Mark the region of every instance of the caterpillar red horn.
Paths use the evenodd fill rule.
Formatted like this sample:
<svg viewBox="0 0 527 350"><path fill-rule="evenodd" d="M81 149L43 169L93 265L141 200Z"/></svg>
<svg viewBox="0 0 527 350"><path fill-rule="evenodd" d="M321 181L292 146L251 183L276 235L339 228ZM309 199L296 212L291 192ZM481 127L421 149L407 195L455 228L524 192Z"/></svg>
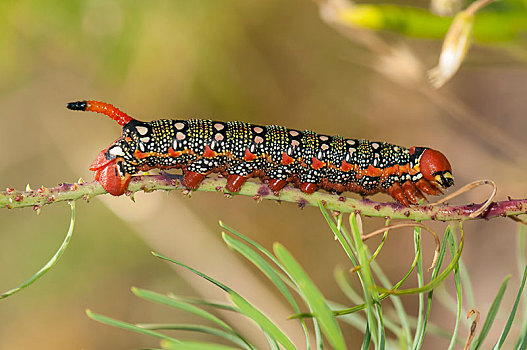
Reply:
<svg viewBox="0 0 527 350"><path fill-rule="evenodd" d="M415 147L407 148L387 143L319 134L308 130L302 131L274 125L264 126L235 121L226 122L196 119L182 120L163 119L146 122L135 120L112 105L96 101L80 101L67 104L68 109L101 113L110 117L122 126L122 136L101 152L89 169L95 171L95 177L110 194L117 196L125 192L133 174L155 168L163 169L180 168L184 171L183 184L190 189L196 189L205 176L213 172L221 172L228 179L226 189L236 193L249 177L259 177L266 181L271 190L277 192L290 183L307 193L312 193L319 188L339 193L347 191L368 195L380 192L387 193L404 205L416 204L425 194L436 195L454 184L450 162L441 152L425 147Z"/></svg>

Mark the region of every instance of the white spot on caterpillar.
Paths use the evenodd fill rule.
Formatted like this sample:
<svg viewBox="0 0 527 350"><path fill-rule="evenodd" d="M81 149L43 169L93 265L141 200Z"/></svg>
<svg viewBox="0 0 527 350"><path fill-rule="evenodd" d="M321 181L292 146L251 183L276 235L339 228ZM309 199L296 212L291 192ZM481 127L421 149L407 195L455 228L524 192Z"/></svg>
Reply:
<svg viewBox="0 0 527 350"><path fill-rule="evenodd" d="M322 150L328 150L329 149L329 145L325 144L322 144L321 147Z"/></svg>
<svg viewBox="0 0 527 350"><path fill-rule="evenodd" d="M139 147L140 151L144 153L146 150L145 145L142 143L137 144L139 145Z"/></svg>
<svg viewBox="0 0 527 350"><path fill-rule="evenodd" d="M356 150L355 148L350 148L349 151L350 154L352 154L357 151Z"/></svg>
<svg viewBox="0 0 527 350"><path fill-rule="evenodd" d="M181 122L177 122L175 125L176 129L178 130L182 130L184 128L185 124Z"/></svg>
<svg viewBox="0 0 527 350"><path fill-rule="evenodd" d="M352 146L356 144L356 140L351 139L347 139L349 140L346 140L347 144L348 144Z"/></svg>
<svg viewBox="0 0 527 350"><path fill-rule="evenodd" d="M395 152L397 152L401 149L400 148L396 146L393 148Z"/></svg>
<svg viewBox="0 0 527 350"><path fill-rule="evenodd" d="M223 140L224 138L223 134L219 133L217 133L214 138L217 142L218 140L218 142Z"/></svg>
<svg viewBox="0 0 527 350"><path fill-rule="evenodd" d="M136 128L137 132L141 135L146 135L148 132L148 128L143 126L136 126Z"/></svg>
<svg viewBox="0 0 527 350"><path fill-rule="evenodd" d="M254 142L257 144L263 143L264 141L265 140L261 137L260 136L256 136L254 139Z"/></svg>
<svg viewBox="0 0 527 350"><path fill-rule="evenodd" d="M255 133L259 134L263 132L263 128L259 127L254 127L253 130Z"/></svg>
<svg viewBox="0 0 527 350"><path fill-rule="evenodd" d="M295 147L299 146L300 142L296 140L292 140L291 144L294 148Z"/></svg>
<svg viewBox="0 0 527 350"><path fill-rule="evenodd" d="M295 130L290 130L289 133L291 136L295 137L299 135L299 132Z"/></svg>
<svg viewBox="0 0 527 350"><path fill-rule="evenodd" d="M109 154L116 156L124 156L124 153L121 147L119 146L114 146L109 150Z"/></svg>
<svg viewBox="0 0 527 350"><path fill-rule="evenodd" d="M318 137L320 138L319 139L323 141L325 141L329 140L328 136L322 135Z"/></svg>
<svg viewBox="0 0 527 350"><path fill-rule="evenodd" d="M140 138L140 141L145 142L143 143L148 143L150 141L150 137L147 136L145 137Z"/></svg>
<svg viewBox="0 0 527 350"><path fill-rule="evenodd" d="M183 140L187 137L186 136L183 132L177 132L176 135L176 139L179 140Z"/></svg>
<svg viewBox="0 0 527 350"><path fill-rule="evenodd" d="M379 144L374 142L374 143L371 144L372 148L376 150L377 149L378 149L380 145Z"/></svg>
<svg viewBox="0 0 527 350"><path fill-rule="evenodd" d="M220 123L216 123L215 125L214 123L214 128L218 131L220 131L224 129L224 125Z"/></svg>

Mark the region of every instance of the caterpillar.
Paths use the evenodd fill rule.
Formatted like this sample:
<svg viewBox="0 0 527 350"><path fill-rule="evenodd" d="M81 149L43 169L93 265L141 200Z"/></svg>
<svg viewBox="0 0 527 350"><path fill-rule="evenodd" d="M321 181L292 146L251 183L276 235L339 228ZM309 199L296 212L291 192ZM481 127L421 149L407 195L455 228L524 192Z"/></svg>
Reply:
<svg viewBox="0 0 527 350"><path fill-rule="evenodd" d="M407 148L387 143L319 134L308 130L302 131L274 125L263 126L237 121L226 122L196 119L182 120L161 119L148 122L138 121L110 104L92 100L67 103L67 109L101 113L116 121L122 128L122 135L99 154L89 169L95 172L95 178L107 192L115 196L122 195L126 190L133 174L155 168L164 169L181 168L184 174L182 184L190 189L196 189L205 176L216 171L227 177L226 190L237 193L249 177L258 177L265 181L270 189L276 193L290 182L308 195L319 188L338 193L348 191L368 195L380 192L386 192L403 205L417 204L424 194L437 195L441 193L441 188L448 188L454 184L450 162L441 152L425 147L415 147Z"/></svg>

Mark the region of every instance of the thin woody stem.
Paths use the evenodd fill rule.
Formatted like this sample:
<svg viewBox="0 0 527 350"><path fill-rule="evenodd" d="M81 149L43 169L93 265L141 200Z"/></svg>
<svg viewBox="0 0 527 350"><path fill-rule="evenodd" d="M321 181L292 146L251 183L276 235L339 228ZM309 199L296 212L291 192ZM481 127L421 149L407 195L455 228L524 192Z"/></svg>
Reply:
<svg viewBox="0 0 527 350"><path fill-rule="evenodd" d="M360 200L319 191L312 194L307 194L294 187L286 187L278 194L273 193L265 184L257 182L247 182L238 193L232 194L224 189L226 184L226 178L207 177L196 191L215 192L252 197L256 200L268 199L295 203L300 207L311 206L318 207L320 201L327 209L344 213L356 212L366 216L377 217L387 217L395 219L454 221L474 219L504 217L527 214L527 199L492 202L484 213L475 218L470 217L476 211L483 205L477 204L454 206L444 204L436 206L424 205L405 207L397 203L386 203L376 202L366 199ZM36 190L20 191L9 189L0 193L0 208L14 208L31 207L35 210L39 210L44 205L64 201L83 199L88 200L106 192L97 181L71 184L61 184L57 187L49 188L42 187ZM133 177L128 188L128 195L140 191L150 192L157 190L163 190L167 191L178 190L188 191L181 183L182 175L174 175L165 173L160 175L146 175Z"/></svg>
<svg viewBox="0 0 527 350"><path fill-rule="evenodd" d="M469 6L468 6L465 12L470 15L473 15L482 8L495 1L496 0L478 0L474 2Z"/></svg>

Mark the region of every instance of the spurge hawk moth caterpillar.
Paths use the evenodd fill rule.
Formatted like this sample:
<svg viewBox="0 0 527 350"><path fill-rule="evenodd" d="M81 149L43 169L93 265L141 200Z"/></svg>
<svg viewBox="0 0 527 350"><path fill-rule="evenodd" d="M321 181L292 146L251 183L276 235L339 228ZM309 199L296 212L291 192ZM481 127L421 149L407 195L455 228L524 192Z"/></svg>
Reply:
<svg viewBox="0 0 527 350"><path fill-rule="evenodd" d="M263 126L237 121L226 122L196 119L182 120L163 119L146 122L136 120L109 104L96 101L80 101L67 104L67 109L89 111L105 114L122 126L122 136L100 153L89 169L95 172L95 179L111 194L117 196L125 192L133 174L155 168L163 169L180 168L184 171L183 185L190 189L196 189L204 177L212 172L218 172L227 177L227 190L237 192L249 177L261 177L274 192L278 192L288 183L292 183L306 193L312 193L319 188L339 193L349 191L367 195L385 191L403 205L416 204L423 194L436 195L441 193L440 188L447 188L453 185L452 169L448 160L441 152L425 147L415 147L407 148L387 143L319 134L308 130L302 131L274 125Z"/></svg>

